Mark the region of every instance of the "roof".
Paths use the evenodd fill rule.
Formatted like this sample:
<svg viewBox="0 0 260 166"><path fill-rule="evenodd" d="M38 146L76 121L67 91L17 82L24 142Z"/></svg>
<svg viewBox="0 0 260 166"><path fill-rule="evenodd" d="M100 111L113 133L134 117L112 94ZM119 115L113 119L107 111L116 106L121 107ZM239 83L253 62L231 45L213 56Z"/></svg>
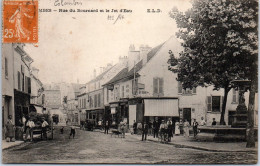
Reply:
<svg viewBox="0 0 260 166"><path fill-rule="evenodd" d="M95 78L88 82L87 83L87 84L95 82L101 80L106 73L111 70L114 66L112 66L112 67L100 74Z"/></svg>
<svg viewBox="0 0 260 166"><path fill-rule="evenodd" d="M154 58L154 56L160 49L164 44L164 43L161 44L153 48L147 55L147 63L153 56Z"/></svg>
<svg viewBox="0 0 260 166"><path fill-rule="evenodd" d="M120 80L124 78L125 78L128 73L128 68L123 68L119 73L108 82L105 84L103 85L111 84L118 81L119 80Z"/></svg>
<svg viewBox="0 0 260 166"><path fill-rule="evenodd" d="M142 69L143 65L143 60L139 61L135 66L135 68L132 68L129 72L127 67L123 69L114 77L108 82L105 84L103 85L107 85L112 84L124 79L128 79L129 80L134 78L134 72L137 72ZM161 44L153 48L147 55L147 62L151 60L154 56L160 49L163 45L164 43Z"/></svg>

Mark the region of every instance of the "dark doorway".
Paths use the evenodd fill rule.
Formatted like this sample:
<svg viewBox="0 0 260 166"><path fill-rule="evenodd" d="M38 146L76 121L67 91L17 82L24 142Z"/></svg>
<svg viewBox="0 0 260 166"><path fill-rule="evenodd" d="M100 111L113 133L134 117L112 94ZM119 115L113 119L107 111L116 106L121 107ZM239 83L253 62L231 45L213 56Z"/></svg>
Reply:
<svg viewBox="0 0 260 166"><path fill-rule="evenodd" d="M187 120L191 125L191 108L183 108L183 122L184 122L186 118Z"/></svg>

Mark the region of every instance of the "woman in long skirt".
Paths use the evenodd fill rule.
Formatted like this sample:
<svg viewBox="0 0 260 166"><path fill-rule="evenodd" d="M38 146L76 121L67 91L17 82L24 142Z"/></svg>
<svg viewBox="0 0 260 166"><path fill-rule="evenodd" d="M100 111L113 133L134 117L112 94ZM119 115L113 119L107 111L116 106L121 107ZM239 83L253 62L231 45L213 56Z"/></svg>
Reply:
<svg viewBox="0 0 260 166"><path fill-rule="evenodd" d="M178 121L175 123L175 135L179 135L180 133L180 125Z"/></svg>
<svg viewBox="0 0 260 166"><path fill-rule="evenodd" d="M185 137L189 137L189 129L190 125L188 121L186 120L188 119L185 119L184 126L184 135Z"/></svg>

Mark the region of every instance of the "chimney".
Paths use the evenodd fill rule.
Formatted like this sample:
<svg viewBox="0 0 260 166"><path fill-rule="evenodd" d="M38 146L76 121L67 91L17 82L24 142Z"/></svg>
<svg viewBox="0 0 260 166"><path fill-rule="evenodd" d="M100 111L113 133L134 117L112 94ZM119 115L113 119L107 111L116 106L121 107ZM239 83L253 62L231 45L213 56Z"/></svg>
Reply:
<svg viewBox="0 0 260 166"><path fill-rule="evenodd" d="M147 45L141 45L139 49L140 49L140 54L142 61L143 59L143 64L146 64L147 62L147 55L151 50L152 48Z"/></svg>
<svg viewBox="0 0 260 166"><path fill-rule="evenodd" d="M94 80L96 77L96 69L94 69L94 74L93 72L94 76Z"/></svg>
<svg viewBox="0 0 260 166"><path fill-rule="evenodd" d="M127 63L128 57L126 56L120 56L119 59L119 63L126 67L127 67Z"/></svg>
<svg viewBox="0 0 260 166"><path fill-rule="evenodd" d="M129 47L129 51L135 51L135 47L132 43Z"/></svg>
<svg viewBox="0 0 260 166"><path fill-rule="evenodd" d="M128 71L130 71L134 66L134 64L137 64L140 60L140 51L135 51L135 49L134 45L130 45L129 48L128 56L127 61Z"/></svg>

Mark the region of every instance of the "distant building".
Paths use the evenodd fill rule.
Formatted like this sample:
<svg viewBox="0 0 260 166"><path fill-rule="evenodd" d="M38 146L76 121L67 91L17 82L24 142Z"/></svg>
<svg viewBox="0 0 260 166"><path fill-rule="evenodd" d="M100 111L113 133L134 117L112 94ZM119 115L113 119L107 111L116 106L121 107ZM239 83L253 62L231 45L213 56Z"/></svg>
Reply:
<svg viewBox="0 0 260 166"><path fill-rule="evenodd" d="M39 80L38 75L39 69L32 67L31 74L31 91L30 106L30 110L32 110L38 113L43 114L46 109L44 103L45 105L45 95L43 93L44 90L42 82Z"/></svg>

